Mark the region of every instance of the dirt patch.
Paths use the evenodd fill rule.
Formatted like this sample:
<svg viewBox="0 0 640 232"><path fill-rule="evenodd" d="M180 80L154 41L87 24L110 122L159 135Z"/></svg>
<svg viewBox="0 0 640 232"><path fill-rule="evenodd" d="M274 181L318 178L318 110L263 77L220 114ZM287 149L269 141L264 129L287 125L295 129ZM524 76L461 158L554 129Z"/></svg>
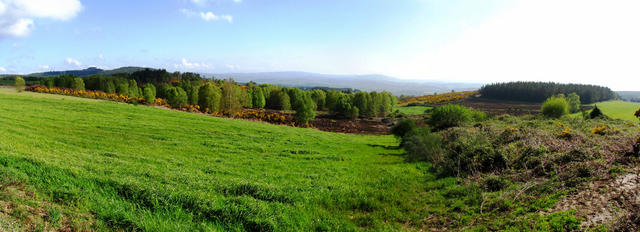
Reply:
<svg viewBox="0 0 640 232"><path fill-rule="evenodd" d="M634 211L634 207L640 206L640 169L636 168L624 174L622 174L605 179L592 182L587 185L577 189L575 194L570 194L565 198L556 203L554 207L550 209L550 212L564 211L569 210L576 210L577 214L585 220L581 223L582 229L592 228L601 225L612 225L625 216Z"/></svg>
<svg viewBox="0 0 640 232"><path fill-rule="evenodd" d="M315 119L312 123L314 128L324 131L344 133L365 134L389 134L390 128L392 124L393 120L386 118L357 119L353 120L347 119L336 119L328 117L320 116Z"/></svg>

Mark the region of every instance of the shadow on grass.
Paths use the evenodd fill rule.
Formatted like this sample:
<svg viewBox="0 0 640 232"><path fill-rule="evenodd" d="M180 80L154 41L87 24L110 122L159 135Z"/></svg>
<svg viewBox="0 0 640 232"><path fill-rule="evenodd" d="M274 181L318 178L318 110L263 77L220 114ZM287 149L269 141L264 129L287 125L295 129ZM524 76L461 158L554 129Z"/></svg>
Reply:
<svg viewBox="0 0 640 232"><path fill-rule="evenodd" d="M368 144L368 146L373 147L379 147L383 148L387 150L399 150L400 148L400 146L399 145L393 146L382 145L374 144Z"/></svg>

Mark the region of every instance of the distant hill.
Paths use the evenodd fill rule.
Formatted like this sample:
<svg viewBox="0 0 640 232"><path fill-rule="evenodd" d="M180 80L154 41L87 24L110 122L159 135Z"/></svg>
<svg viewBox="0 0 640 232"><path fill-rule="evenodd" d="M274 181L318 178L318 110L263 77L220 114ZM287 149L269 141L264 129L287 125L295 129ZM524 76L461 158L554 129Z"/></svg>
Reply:
<svg viewBox="0 0 640 232"><path fill-rule="evenodd" d="M43 72L39 73L34 73L26 75L25 76L39 77L43 77L63 75L67 75L86 76L97 74L104 75L111 75L119 73L131 73L142 70L148 69L144 67L135 67L129 66L131 67L123 67L111 70L105 70L94 67L90 67L85 69L79 70L54 71Z"/></svg>
<svg viewBox="0 0 640 232"><path fill-rule="evenodd" d="M404 80L382 75L333 75L302 72L263 72L259 73L235 73L203 74L207 77L213 77L217 79L233 78L237 82L246 82L253 81L257 83L262 83L296 87L319 87L342 88L350 88L365 91L388 91L396 95L413 95L418 96L435 93L436 92L441 93L445 92L467 90L472 90L480 88L482 84L470 83L453 83L430 81Z"/></svg>
<svg viewBox="0 0 640 232"><path fill-rule="evenodd" d="M616 91L616 92L621 99L625 101L640 102L640 91Z"/></svg>

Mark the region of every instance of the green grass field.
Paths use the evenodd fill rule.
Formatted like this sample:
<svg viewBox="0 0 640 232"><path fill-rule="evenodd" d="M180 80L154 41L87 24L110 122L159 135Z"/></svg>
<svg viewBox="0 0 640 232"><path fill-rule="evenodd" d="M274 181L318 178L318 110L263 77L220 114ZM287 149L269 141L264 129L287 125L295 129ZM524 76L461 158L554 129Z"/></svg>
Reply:
<svg viewBox="0 0 640 232"><path fill-rule="evenodd" d="M433 107L421 106L396 106L398 107L394 107L393 110L394 111L398 110L398 111L407 115L416 115L425 114L425 110L432 108Z"/></svg>
<svg viewBox="0 0 640 232"><path fill-rule="evenodd" d="M621 101L608 101L604 102L600 102L595 104L590 105L597 105L602 111L606 115L613 118L622 119L637 122L638 118L635 117L634 114L636 110L640 109L640 103ZM575 116L580 116L582 113L576 113Z"/></svg>
<svg viewBox="0 0 640 232"><path fill-rule="evenodd" d="M66 224L77 229L108 230L113 229L155 231L278 230L308 231L313 230L346 230L403 228L410 229L428 215L427 201L439 198L423 190L424 182L430 179L449 187L457 184L449 179L438 180L426 171L428 164L404 162L400 149L392 149L398 142L391 136L346 135L314 130L219 118L158 108L63 96L25 92L16 94L12 89L0 88L0 169L3 187L15 185L14 189L25 189L26 193L9 195L5 192L0 201L32 209L45 208L43 215L62 211L64 220L50 222L48 216L36 226L52 228ZM0 228L29 227L29 215L0 215Z"/></svg>

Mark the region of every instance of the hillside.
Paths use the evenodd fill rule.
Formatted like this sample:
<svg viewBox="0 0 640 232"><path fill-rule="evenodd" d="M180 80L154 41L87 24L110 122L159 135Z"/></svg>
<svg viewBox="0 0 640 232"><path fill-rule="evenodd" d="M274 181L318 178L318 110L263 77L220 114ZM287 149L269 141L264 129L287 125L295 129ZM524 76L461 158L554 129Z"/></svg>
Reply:
<svg viewBox="0 0 640 232"><path fill-rule="evenodd" d="M347 88L358 89L364 91L388 91L396 95L408 95L419 96L436 92L441 93L453 91L478 89L482 84L470 83L452 83L431 81L409 80L404 80L382 75L332 75L302 72L262 72L260 73L236 73L204 74L208 77L214 77L218 79L233 78L237 81L242 82L246 82L253 81L259 83L263 83L295 87L318 87Z"/></svg>
<svg viewBox="0 0 640 232"><path fill-rule="evenodd" d="M0 140L0 168L3 186L26 191L0 199L0 204L17 204L24 215L12 218L13 224L25 226L44 220L28 213L30 209L42 210L46 216L52 207L64 214L58 226L84 228L119 228L124 230L167 231L221 230L280 230L284 228L295 230L349 230L359 228L400 228L405 223L418 223L426 208L420 187L427 176L424 172L425 164L406 163L398 156L401 151L384 149L397 144L393 137L337 134L305 129L213 117L164 109L63 96L25 92L18 94L8 88L0 88L1 137L10 139ZM25 194L39 196L37 200L28 197L24 199ZM4 212L15 216L15 211Z"/></svg>
<svg viewBox="0 0 640 232"><path fill-rule="evenodd" d="M415 160L398 147L398 141L390 136L352 135L214 117L160 108L30 92L17 93L12 89L0 87L0 136L8 139L0 140L0 182L4 190L0 194L0 230L90 230L191 231L201 230L274 231L289 230L310 231L395 230L490 230L503 229L559 231L598 226L605 223L619 229L634 222L627 216L636 212L638 185L627 185L635 179L636 158L627 155L638 132L637 126L615 120L582 120L568 117L558 120L506 115L441 131L443 153L461 157L457 165L437 164ZM450 176L441 169L459 167L461 161L465 166L463 175ZM589 190L591 185L609 188L606 193ZM593 134L593 128L605 124L606 130ZM576 206L574 202L589 202Z"/></svg>

